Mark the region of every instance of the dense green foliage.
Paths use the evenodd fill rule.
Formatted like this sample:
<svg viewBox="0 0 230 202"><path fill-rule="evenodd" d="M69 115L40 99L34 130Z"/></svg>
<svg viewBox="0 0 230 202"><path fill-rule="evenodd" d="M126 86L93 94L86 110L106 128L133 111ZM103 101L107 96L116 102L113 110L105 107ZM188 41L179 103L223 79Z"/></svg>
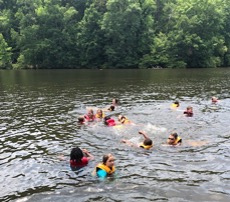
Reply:
<svg viewBox="0 0 230 202"><path fill-rule="evenodd" d="M0 68L97 68L149 68L158 66L171 68L202 67L217 67L230 66L230 0L111 0L0 0Z"/></svg>

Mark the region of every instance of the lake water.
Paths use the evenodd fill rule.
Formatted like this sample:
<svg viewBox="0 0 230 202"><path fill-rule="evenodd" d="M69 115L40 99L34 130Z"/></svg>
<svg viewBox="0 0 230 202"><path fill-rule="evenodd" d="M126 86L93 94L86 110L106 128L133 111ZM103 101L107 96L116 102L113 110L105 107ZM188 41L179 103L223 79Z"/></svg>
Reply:
<svg viewBox="0 0 230 202"><path fill-rule="evenodd" d="M230 97L229 93L230 79L230 68L226 69L200 69L178 70L161 69L153 70L70 70L0 71L0 143L0 201L15 201L20 202L29 201L37 202L108 201L169 201L173 202L198 201L230 201ZM112 98L119 98L120 104L113 114L115 120L119 114L123 114L136 124L120 127L106 127L101 122L82 125L77 125L77 117L86 113L86 107L95 107L104 108L110 105ZM101 181L92 176L93 169L105 153L112 153L116 158L116 165L117 173L114 178ZM81 172L77 173L71 170L68 162L70 150L75 146L88 149L95 157ZM154 142L153 150L145 151L140 148L130 147L120 142L124 138L136 143L142 141L138 130L145 130ZM183 138L183 145L178 147L163 146L171 132L176 132ZM193 117L183 117L183 112L190 104L195 112ZM177 110L169 109L174 100L179 100L181 105ZM218 105L211 105L211 96L219 97ZM63 161L58 157L63 154L67 159Z"/></svg>

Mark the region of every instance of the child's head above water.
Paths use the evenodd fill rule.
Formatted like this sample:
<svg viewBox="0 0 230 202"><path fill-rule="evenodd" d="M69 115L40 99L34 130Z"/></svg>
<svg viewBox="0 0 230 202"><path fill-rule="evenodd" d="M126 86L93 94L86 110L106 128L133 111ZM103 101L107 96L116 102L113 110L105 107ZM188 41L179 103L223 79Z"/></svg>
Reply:
<svg viewBox="0 0 230 202"><path fill-rule="evenodd" d="M111 154L107 154L105 155L104 155L102 159L102 163L107 166L110 167L114 166L114 163L115 159L113 155Z"/></svg>
<svg viewBox="0 0 230 202"><path fill-rule="evenodd" d="M110 111L114 111L115 110L115 106L111 105L108 109Z"/></svg>
<svg viewBox="0 0 230 202"><path fill-rule="evenodd" d="M70 159L73 160L77 161L78 162L79 160L80 162L83 157L84 156L82 150L78 147L76 147L72 149L70 155Z"/></svg>
<svg viewBox="0 0 230 202"><path fill-rule="evenodd" d="M212 97L211 100L213 104L214 102L214 104L218 102L218 99L216 97Z"/></svg>
<svg viewBox="0 0 230 202"><path fill-rule="evenodd" d="M143 144L147 146L151 146L153 144L151 139L147 138L143 141Z"/></svg>
<svg viewBox="0 0 230 202"><path fill-rule="evenodd" d="M112 105L117 105L119 101L117 100L119 99L114 98L112 101Z"/></svg>
<svg viewBox="0 0 230 202"><path fill-rule="evenodd" d="M179 101L176 100L174 103L176 106L177 107L179 107L180 103L179 105Z"/></svg>
<svg viewBox="0 0 230 202"><path fill-rule="evenodd" d="M84 116L80 116L79 118L78 116L78 123L79 123L83 124L85 121L85 120Z"/></svg>
<svg viewBox="0 0 230 202"><path fill-rule="evenodd" d="M115 120L110 117L112 116L106 116L104 119L104 123L108 126L115 126L116 125Z"/></svg>

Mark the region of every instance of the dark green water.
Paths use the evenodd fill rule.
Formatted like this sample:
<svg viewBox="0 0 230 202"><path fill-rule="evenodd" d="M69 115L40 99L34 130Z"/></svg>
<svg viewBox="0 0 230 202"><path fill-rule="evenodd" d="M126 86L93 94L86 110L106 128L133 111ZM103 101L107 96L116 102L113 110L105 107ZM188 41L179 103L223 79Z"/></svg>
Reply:
<svg viewBox="0 0 230 202"><path fill-rule="evenodd" d="M0 71L0 162L0 201L87 201L195 201L230 201L230 124L230 97L229 93L230 79L230 69L214 69L168 70L160 69L158 70L50 70L28 71ZM77 117L86 113L86 107L97 107L104 108L110 105L112 98L117 98L122 102L114 114L116 120L118 114L124 114L137 125L115 128L109 128L99 122L83 126L77 125ZM113 153L116 158L117 177L111 180L100 181L91 175L94 167L105 153ZM69 152L73 146L79 146L88 149L96 158L79 173L75 173L69 168L68 159ZM128 139L136 143L142 140L138 133L139 129L147 132L154 142L154 148L150 151L144 151L138 148L129 147L121 143L121 139ZM183 145L177 148L162 146L171 131L176 131L183 138ZM188 105L193 106L194 116L190 118L183 116L183 112ZM170 110L170 105L176 98L182 104L178 110ZM211 96L217 96L220 100L217 106L211 105ZM57 156L64 154L67 160L61 162Z"/></svg>

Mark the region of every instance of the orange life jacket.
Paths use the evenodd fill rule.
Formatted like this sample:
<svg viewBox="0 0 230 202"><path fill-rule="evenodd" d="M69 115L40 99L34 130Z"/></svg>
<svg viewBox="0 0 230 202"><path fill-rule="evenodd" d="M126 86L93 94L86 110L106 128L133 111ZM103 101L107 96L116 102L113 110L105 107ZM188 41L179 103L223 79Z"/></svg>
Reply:
<svg viewBox="0 0 230 202"><path fill-rule="evenodd" d="M142 143L141 142L140 147L141 147L147 150L149 149L154 145L145 145Z"/></svg>
<svg viewBox="0 0 230 202"><path fill-rule="evenodd" d="M181 137L178 136L174 143L172 144L174 145L176 145L180 142L178 141L182 141Z"/></svg>
<svg viewBox="0 0 230 202"><path fill-rule="evenodd" d="M116 169L115 170L115 166L114 166L111 168L110 168L102 163L99 163L96 167L96 171L97 173L98 169L101 169L107 172L109 176L110 175L114 173Z"/></svg>

